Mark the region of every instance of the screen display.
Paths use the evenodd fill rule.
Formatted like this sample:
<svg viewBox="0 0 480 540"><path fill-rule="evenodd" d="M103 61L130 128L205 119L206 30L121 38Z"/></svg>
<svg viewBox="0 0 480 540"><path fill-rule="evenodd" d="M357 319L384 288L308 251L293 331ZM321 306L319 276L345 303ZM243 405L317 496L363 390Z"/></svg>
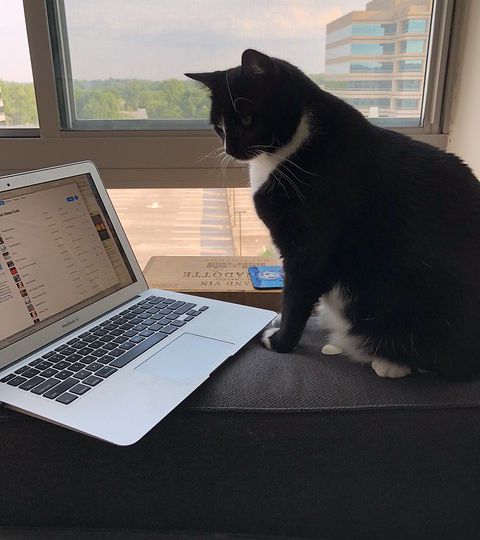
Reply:
<svg viewBox="0 0 480 540"><path fill-rule="evenodd" d="M124 252L91 177L85 174L0 193L0 349L93 303L135 282L135 275Z"/></svg>

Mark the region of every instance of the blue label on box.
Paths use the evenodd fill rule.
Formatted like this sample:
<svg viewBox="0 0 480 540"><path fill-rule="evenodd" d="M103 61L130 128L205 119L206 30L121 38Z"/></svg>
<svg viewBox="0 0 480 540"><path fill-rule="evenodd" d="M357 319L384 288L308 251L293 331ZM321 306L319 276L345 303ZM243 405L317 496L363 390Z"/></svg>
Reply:
<svg viewBox="0 0 480 540"><path fill-rule="evenodd" d="M253 286L258 289L281 289L284 285L284 273L282 267L278 266L254 266L248 268L249 273Z"/></svg>

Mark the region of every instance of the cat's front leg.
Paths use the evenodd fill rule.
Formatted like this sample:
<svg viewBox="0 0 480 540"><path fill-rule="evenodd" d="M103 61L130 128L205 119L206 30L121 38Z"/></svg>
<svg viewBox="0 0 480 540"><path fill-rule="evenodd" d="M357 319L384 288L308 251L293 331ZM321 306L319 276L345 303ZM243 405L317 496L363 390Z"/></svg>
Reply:
<svg viewBox="0 0 480 540"><path fill-rule="evenodd" d="M307 321L311 314L313 306L318 300L319 295L316 287L307 285L310 280L304 278L304 276L289 276L286 272L285 285L283 299L283 309L279 327L270 328L265 331L262 338L264 345L271 350L282 353L291 351L298 343L305 327Z"/></svg>

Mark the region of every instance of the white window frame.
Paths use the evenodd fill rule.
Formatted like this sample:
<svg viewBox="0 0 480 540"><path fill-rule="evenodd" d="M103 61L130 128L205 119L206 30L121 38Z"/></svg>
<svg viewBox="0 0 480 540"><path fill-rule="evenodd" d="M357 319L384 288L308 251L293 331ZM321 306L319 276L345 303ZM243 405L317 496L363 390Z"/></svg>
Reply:
<svg viewBox="0 0 480 540"><path fill-rule="evenodd" d="M0 129L0 175L83 160L93 160L101 171L105 184L110 188L145 188L244 187L248 182L245 166L231 165L226 175L228 185L223 177L215 172L216 162L211 158L201 159L220 145L212 130L177 130L173 131L131 130L62 130L49 30L47 3L57 0L23 0L39 121L39 129ZM464 22L465 0L434 0L429 57L425 85L426 91L423 106L424 125L420 127L391 128L446 150L448 134L448 119L453 94L454 70L447 70L447 65L453 65L460 49L459 40Z"/></svg>

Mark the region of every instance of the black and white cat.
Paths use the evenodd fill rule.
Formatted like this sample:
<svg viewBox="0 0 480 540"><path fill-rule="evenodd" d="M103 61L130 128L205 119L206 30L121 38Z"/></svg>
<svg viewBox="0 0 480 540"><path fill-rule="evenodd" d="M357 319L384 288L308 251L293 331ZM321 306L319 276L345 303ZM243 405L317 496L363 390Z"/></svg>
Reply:
<svg viewBox="0 0 480 540"><path fill-rule="evenodd" d="M256 210L270 231L283 259L285 275L284 302L280 326L266 330L262 341L273 351L288 352L296 346L315 304L321 296L325 323L331 332L332 343L345 351L352 359L370 364L379 376L402 377L415 369L435 371L449 378L464 379L480 374L480 185L468 167L459 158L395 132L376 127L345 102L324 91L293 65L250 49L242 54L241 66L224 71L187 75L209 87L212 96L211 121L229 156L249 162L250 178Z"/></svg>

